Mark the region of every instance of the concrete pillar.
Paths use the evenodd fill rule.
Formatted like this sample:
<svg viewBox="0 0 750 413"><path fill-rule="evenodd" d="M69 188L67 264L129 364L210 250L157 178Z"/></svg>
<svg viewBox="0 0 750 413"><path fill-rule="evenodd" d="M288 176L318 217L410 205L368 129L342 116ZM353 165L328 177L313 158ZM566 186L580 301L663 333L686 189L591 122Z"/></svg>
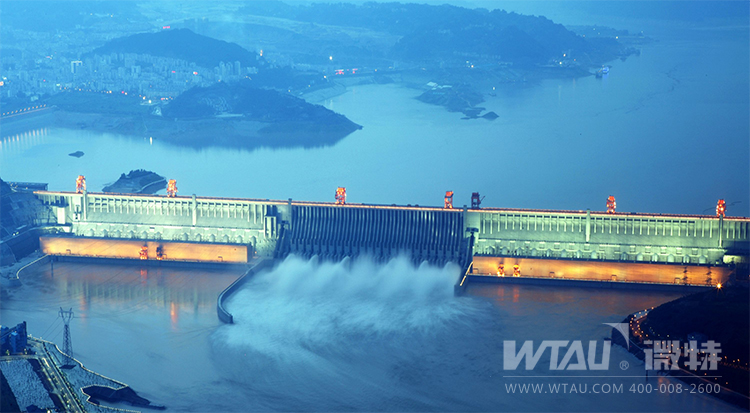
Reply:
<svg viewBox="0 0 750 413"><path fill-rule="evenodd" d="M591 222L590 209L587 209L586 216L586 233L585 231L586 239L586 243L590 242L591 224Z"/></svg>
<svg viewBox="0 0 750 413"><path fill-rule="evenodd" d="M81 209L82 207L82 219L83 221L87 221L87 206L88 202L87 195L87 191L83 189L82 198L82 204Z"/></svg>
<svg viewBox="0 0 750 413"><path fill-rule="evenodd" d="M719 248L723 248L723 225L724 221L723 216L719 216L719 230L718 228L719 233L719 237L718 244Z"/></svg>
<svg viewBox="0 0 750 413"><path fill-rule="evenodd" d="M466 232L468 229L468 222L467 209L468 211L467 205L464 205L462 211L463 228L463 232L461 235L462 239L466 237Z"/></svg>
<svg viewBox="0 0 750 413"><path fill-rule="evenodd" d="M196 226L197 222L197 201L196 196L194 193L192 196L192 203L191 207L192 213L192 226Z"/></svg>
<svg viewBox="0 0 750 413"><path fill-rule="evenodd" d="M292 204L292 198L288 198L288 220L287 220L289 224L288 228L290 231L293 227L293 223Z"/></svg>

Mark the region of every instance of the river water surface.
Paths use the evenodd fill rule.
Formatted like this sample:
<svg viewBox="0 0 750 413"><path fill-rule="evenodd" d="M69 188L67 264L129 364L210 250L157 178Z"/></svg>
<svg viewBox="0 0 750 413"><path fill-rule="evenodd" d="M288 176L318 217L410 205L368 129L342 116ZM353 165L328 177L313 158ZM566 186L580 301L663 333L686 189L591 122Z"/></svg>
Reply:
<svg viewBox="0 0 750 413"><path fill-rule="evenodd" d="M71 334L75 356L91 369L128 384L155 403L167 405L170 411L577 411L727 411L734 408L707 395L630 393L633 384L679 384L677 380L651 376L646 382L643 363L619 347L612 347L609 370L592 372L549 371L549 350L533 370L503 371L503 340L577 340L601 342L612 330L602 323L619 322L628 314L677 298L680 294L512 285L470 285L465 297L452 296L457 268L413 267L408 259L396 258L383 266L361 261L350 265L304 261L291 257L270 272L257 275L230 299L227 305L237 324L221 325L215 312L216 295L238 275L237 271L194 270L115 265L56 263L26 273L20 287L4 288L0 308L3 324L27 321L30 333L62 345L62 324L56 314L60 307L74 309ZM587 393L547 394L516 394L507 389L510 384L566 384L586 387ZM592 394L594 384L623 387L620 394ZM626 371L618 367L623 360L631 365Z"/></svg>

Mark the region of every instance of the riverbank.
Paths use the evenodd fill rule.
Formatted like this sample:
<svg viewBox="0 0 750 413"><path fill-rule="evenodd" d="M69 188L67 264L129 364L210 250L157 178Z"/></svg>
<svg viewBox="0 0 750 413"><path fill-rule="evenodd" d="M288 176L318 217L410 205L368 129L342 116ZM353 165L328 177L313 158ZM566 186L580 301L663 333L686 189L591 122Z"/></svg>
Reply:
<svg viewBox="0 0 750 413"><path fill-rule="evenodd" d="M85 368L80 361L73 359L74 363L72 368L64 367L66 357L59 347L53 343L42 340L33 339L43 351L43 355L55 364L51 367L64 377L67 386L74 391L74 395L80 403L84 403L86 412L95 412L110 413L114 410L121 411L133 411L116 406L107 406L87 393L87 388L90 393L100 394L97 392L93 392L90 388L107 388L118 392L124 397L112 397L108 402L117 404L125 402L136 408L146 408L164 410L165 406L154 405L148 400L137 395L128 385Z"/></svg>
<svg viewBox="0 0 750 413"><path fill-rule="evenodd" d="M303 120L272 123L246 120L242 117L197 119L191 120L174 120L151 116L134 116L72 112L52 109L49 113L30 114L3 124L3 136L7 137L33 129L46 128L61 128L73 130L85 130L146 138L192 148L219 147L253 149L264 147L278 148L287 147L303 147L308 148L332 145L362 127L345 118L337 119L330 119L328 123L322 124L314 120Z"/></svg>
<svg viewBox="0 0 750 413"><path fill-rule="evenodd" d="M745 409L750 409L750 382L748 352L750 345L750 306L748 302L748 288L739 286L726 286L686 296L630 315L622 322L629 325L629 343L625 342L622 335L613 329L612 341L622 346L642 360L654 362L653 369L647 369L645 373L676 375L694 391L708 394ZM667 366L661 366L655 362L660 358L653 344L662 341L673 344L665 350L665 355L675 355L674 359L666 358ZM715 349L710 351L713 342Z"/></svg>

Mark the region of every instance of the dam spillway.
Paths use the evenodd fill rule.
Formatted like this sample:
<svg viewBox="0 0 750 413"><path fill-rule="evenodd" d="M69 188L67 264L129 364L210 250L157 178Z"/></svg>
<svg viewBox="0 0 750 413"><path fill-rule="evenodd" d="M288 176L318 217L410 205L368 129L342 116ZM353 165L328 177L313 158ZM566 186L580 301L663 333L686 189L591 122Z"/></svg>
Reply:
<svg viewBox="0 0 750 413"><path fill-rule="evenodd" d="M409 255L417 262L427 261L438 264L453 262L460 264L467 258L467 241L464 235L463 214L458 211L445 212L437 209L403 209L383 207L354 206L350 207L309 205L293 205L291 211L293 226L286 237L282 237L279 250L281 256L292 253L306 257L317 255L323 258L335 260L366 255L378 260L384 260L403 253Z"/></svg>
<svg viewBox="0 0 750 413"><path fill-rule="evenodd" d="M750 244L748 238L750 218L663 214L485 208L481 209L359 204L343 204L282 200L116 194L36 191L35 195L48 210L45 215L54 217L53 222L39 223L46 231L73 237L163 243L168 250L170 243L235 245L245 247L248 262L252 257L283 258L291 254L333 260L362 256L383 260L402 254L408 255L417 263L426 261L439 266L451 261L463 267L475 257L496 258L498 263L520 258L533 259L582 260L598 262L670 264L688 266L717 266L746 263ZM192 257L182 255L188 262Z"/></svg>

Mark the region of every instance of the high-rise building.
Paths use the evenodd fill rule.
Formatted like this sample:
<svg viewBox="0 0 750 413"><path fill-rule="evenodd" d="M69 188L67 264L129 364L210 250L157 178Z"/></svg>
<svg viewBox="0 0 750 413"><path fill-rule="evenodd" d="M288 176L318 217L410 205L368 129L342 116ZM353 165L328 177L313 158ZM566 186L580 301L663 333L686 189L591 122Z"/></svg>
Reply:
<svg viewBox="0 0 750 413"><path fill-rule="evenodd" d="M70 62L71 68L71 72L72 74L76 74L77 73L79 69L77 69L83 65L83 62L79 60L75 60Z"/></svg>

